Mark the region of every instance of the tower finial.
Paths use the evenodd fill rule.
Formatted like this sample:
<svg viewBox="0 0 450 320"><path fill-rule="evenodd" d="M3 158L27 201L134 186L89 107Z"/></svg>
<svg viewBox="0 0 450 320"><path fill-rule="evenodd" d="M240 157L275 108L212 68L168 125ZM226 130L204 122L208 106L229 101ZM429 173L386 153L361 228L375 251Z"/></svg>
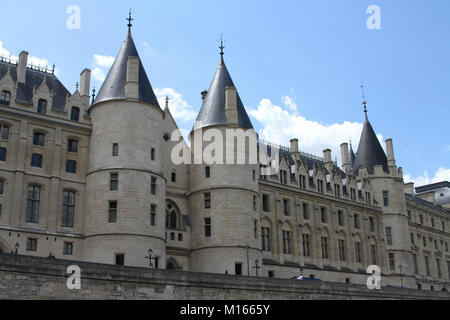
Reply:
<svg viewBox="0 0 450 320"><path fill-rule="evenodd" d="M96 92L95 86L93 87L92 96L92 100L91 104L93 104L95 100Z"/></svg>
<svg viewBox="0 0 450 320"><path fill-rule="evenodd" d="M132 10L130 7L129 16L126 20L128 20L128 26L130 32L131 30L132 25L132 21L134 21L134 19L132 17Z"/></svg>
<svg viewBox="0 0 450 320"><path fill-rule="evenodd" d="M362 84L361 85L363 102L362 103L364 106L364 112L366 115L366 119L367 117L367 104L365 92L364 88L366 87Z"/></svg>
<svg viewBox="0 0 450 320"><path fill-rule="evenodd" d="M223 49L225 49L225 47L223 43L223 33L221 33L220 40L221 44L219 48L220 50L221 48L220 54L223 58L224 53Z"/></svg>
<svg viewBox="0 0 450 320"><path fill-rule="evenodd" d="M168 96L167 95L165 100L166 104L166 108L170 107L169 106L169 100L170 100Z"/></svg>

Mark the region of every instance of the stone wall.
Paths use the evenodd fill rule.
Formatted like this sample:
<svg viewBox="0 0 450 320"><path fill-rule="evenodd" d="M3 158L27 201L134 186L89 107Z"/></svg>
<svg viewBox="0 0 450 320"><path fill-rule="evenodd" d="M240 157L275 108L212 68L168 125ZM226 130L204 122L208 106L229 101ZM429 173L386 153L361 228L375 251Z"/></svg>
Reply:
<svg viewBox="0 0 450 320"><path fill-rule="evenodd" d="M0 254L0 299L144 299L161 300L165 299L194 300L259 300L276 299L281 300L341 299L450 299L450 293L390 288L372 291L362 286L333 283L232 276L228 275L206 274L164 270L151 270L142 268L126 267L87 263L76 263L81 269L81 290L67 290L66 283L69 276L66 272L68 266L73 265L73 261Z"/></svg>

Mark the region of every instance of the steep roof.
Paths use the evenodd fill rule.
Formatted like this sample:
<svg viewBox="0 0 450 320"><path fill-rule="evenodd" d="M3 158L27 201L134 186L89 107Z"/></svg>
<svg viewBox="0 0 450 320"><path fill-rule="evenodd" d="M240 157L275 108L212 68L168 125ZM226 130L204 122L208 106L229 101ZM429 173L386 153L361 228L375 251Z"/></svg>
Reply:
<svg viewBox="0 0 450 320"><path fill-rule="evenodd" d="M93 103L93 105L110 100L124 99L126 98L125 89L128 57L136 57L140 58L135 45L130 30L118 54L116 59L109 72L100 90ZM141 61L139 68L139 101L151 104L159 107L159 104Z"/></svg>
<svg viewBox="0 0 450 320"><path fill-rule="evenodd" d="M16 102L32 105L33 103L33 90L39 88L45 80L50 92L53 92L53 105L51 106L52 110L65 112L66 98L71 96L70 92L65 87L54 74L33 69L27 67L26 74L25 83L18 83L17 88ZM0 61L0 80L6 75L9 69L12 79L17 84L17 65L4 61Z"/></svg>
<svg viewBox="0 0 450 320"><path fill-rule="evenodd" d="M369 121L366 112L366 117L357 153L356 154L356 158L353 165L353 171L356 172L361 168L367 168L368 172L373 172L375 166L382 165L385 170L388 170L387 159L386 155Z"/></svg>
<svg viewBox="0 0 450 320"><path fill-rule="evenodd" d="M228 124L225 108L225 87L235 87L231 77L224 62L222 55L218 69L211 84L200 111L193 129L197 129L215 125L224 125ZM239 125L246 129L254 129L238 93L237 94L237 108Z"/></svg>

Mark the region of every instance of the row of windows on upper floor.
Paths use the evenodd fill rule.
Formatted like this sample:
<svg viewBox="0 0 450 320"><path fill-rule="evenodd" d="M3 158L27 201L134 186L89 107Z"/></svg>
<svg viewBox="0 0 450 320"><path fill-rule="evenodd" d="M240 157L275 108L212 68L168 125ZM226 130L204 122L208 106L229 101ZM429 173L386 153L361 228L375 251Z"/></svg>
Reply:
<svg viewBox="0 0 450 320"><path fill-rule="evenodd" d="M4 90L1 92L0 99L0 105L9 106L11 102L11 94L8 90ZM43 99L38 99L37 113L43 114L47 114L47 107L48 103L47 100ZM72 121L76 121L78 122L80 118L80 108L75 106L74 105L71 109L71 115L70 120Z"/></svg>
<svg viewBox="0 0 450 320"><path fill-rule="evenodd" d="M449 248L448 241L436 239L432 237L428 237L429 242L427 240L427 236L425 235L421 235L419 234L415 235L415 233L410 233L410 235L411 245L416 246L416 239L418 240L422 238L422 243L424 248L427 248L429 243L434 243L434 249L436 250L440 250L440 248L445 248L445 252L449 252Z"/></svg>
<svg viewBox="0 0 450 320"><path fill-rule="evenodd" d="M26 249L27 252L37 252L38 248L38 239L34 238L27 238ZM71 256L73 255L73 251L74 245L72 242L64 242L63 245L63 255L66 256ZM49 258L54 257L52 253L49 253ZM56 242L56 237L55 240Z"/></svg>
<svg viewBox="0 0 450 320"><path fill-rule="evenodd" d="M428 276L432 276L430 261L430 257L426 254L424 252L423 256L423 260L425 268L425 274ZM442 261L440 257L436 257L435 260L435 269L436 271L434 275L438 277L442 277L443 276L442 271ZM418 264L418 259L417 254L413 253L413 257L414 273L420 275L421 271ZM389 257L389 266L391 271L395 270L395 266L394 255L393 253L390 253L388 259ZM448 278L450 278L450 260L447 260L447 266Z"/></svg>
<svg viewBox="0 0 450 320"><path fill-rule="evenodd" d="M433 228L438 228L439 224L438 222L439 218L431 216L430 219L430 226ZM440 227L442 231L446 231L446 224L448 223L448 219L442 218L440 220ZM416 221L415 217L417 216L413 214L411 210L407 210L408 220L412 222ZM419 219L418 220L419 224L426 226L424 214L418 214Z"/></svg>

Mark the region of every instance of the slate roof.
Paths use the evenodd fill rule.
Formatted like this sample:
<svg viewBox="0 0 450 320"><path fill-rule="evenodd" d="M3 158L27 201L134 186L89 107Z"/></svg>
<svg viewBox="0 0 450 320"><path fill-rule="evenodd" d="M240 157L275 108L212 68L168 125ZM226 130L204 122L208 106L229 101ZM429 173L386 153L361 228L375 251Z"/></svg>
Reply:
<svg viewBox="0 0 450 320"><path fill-rule="evenodd" d="M130 30L118 54L116 59L109 72L101 88L92 105L111 100L124 99L126 98L125 92L125 88L127 68L128 57L137 57L140 59ZM151 104L155 106L160 107L149 80L143 66L142 61L140 61L139 72L139 101Z"/></svg>
<svg viewBox="0 0 450 320"><path fill-rule="evenodd" d="M228 87L236 87L235 86L225 64L222 54L218 69L214 77L204 101L194 126L194 130L197 129L215 125L224 125L228 124L225 108L225 88ZM237 108L239 125L246 129L253 129L253 126L250 120L238 93L237 94Z"/></svg>
<svg viewBox="0 0 450 320"><path fill-rule="evenodd" d="M71 95L70 93L54 74L27 68L26 75L25 84L21 83L18 84L16 95L16 102L33 105L33 90L34 88L38 89L44 81L44 78L51 93L53 91L53 105L50 107L54 110L64 112L66 111L66 97ZM17 65L4 61L0 61L0 79L6 75L9 69L14 82L17 83Z"/></svg>
<svg viewBox="0 0 450 320"><path fill-rule="evenodd" d="M388 171L387 157L383 150L377 137L370 123L366 113L366 117L358 149L354 163L352 168L355 173L361 168L367 168L368 172L373 172L375 166L382 165L385 171Z"/></svg>
<svg viewBox="0 0 450 320"><path fill-rule="evenodd" d="M450 182L446 181L441 182L423 186L419 187L416 187L415 190L417 193L421 193L431 191L435 191L444 188L450 188Z"/></svg>
<svg viewBox="0 0 450 320"><path fill-rule="evenodd" d="M405 194L406 200L409 201L428 207L428 208L436 210L446 214L449 214L449 212L439 205L436 205L430 202L425 200L418 197L415 197L409 194Z"/></svg>

